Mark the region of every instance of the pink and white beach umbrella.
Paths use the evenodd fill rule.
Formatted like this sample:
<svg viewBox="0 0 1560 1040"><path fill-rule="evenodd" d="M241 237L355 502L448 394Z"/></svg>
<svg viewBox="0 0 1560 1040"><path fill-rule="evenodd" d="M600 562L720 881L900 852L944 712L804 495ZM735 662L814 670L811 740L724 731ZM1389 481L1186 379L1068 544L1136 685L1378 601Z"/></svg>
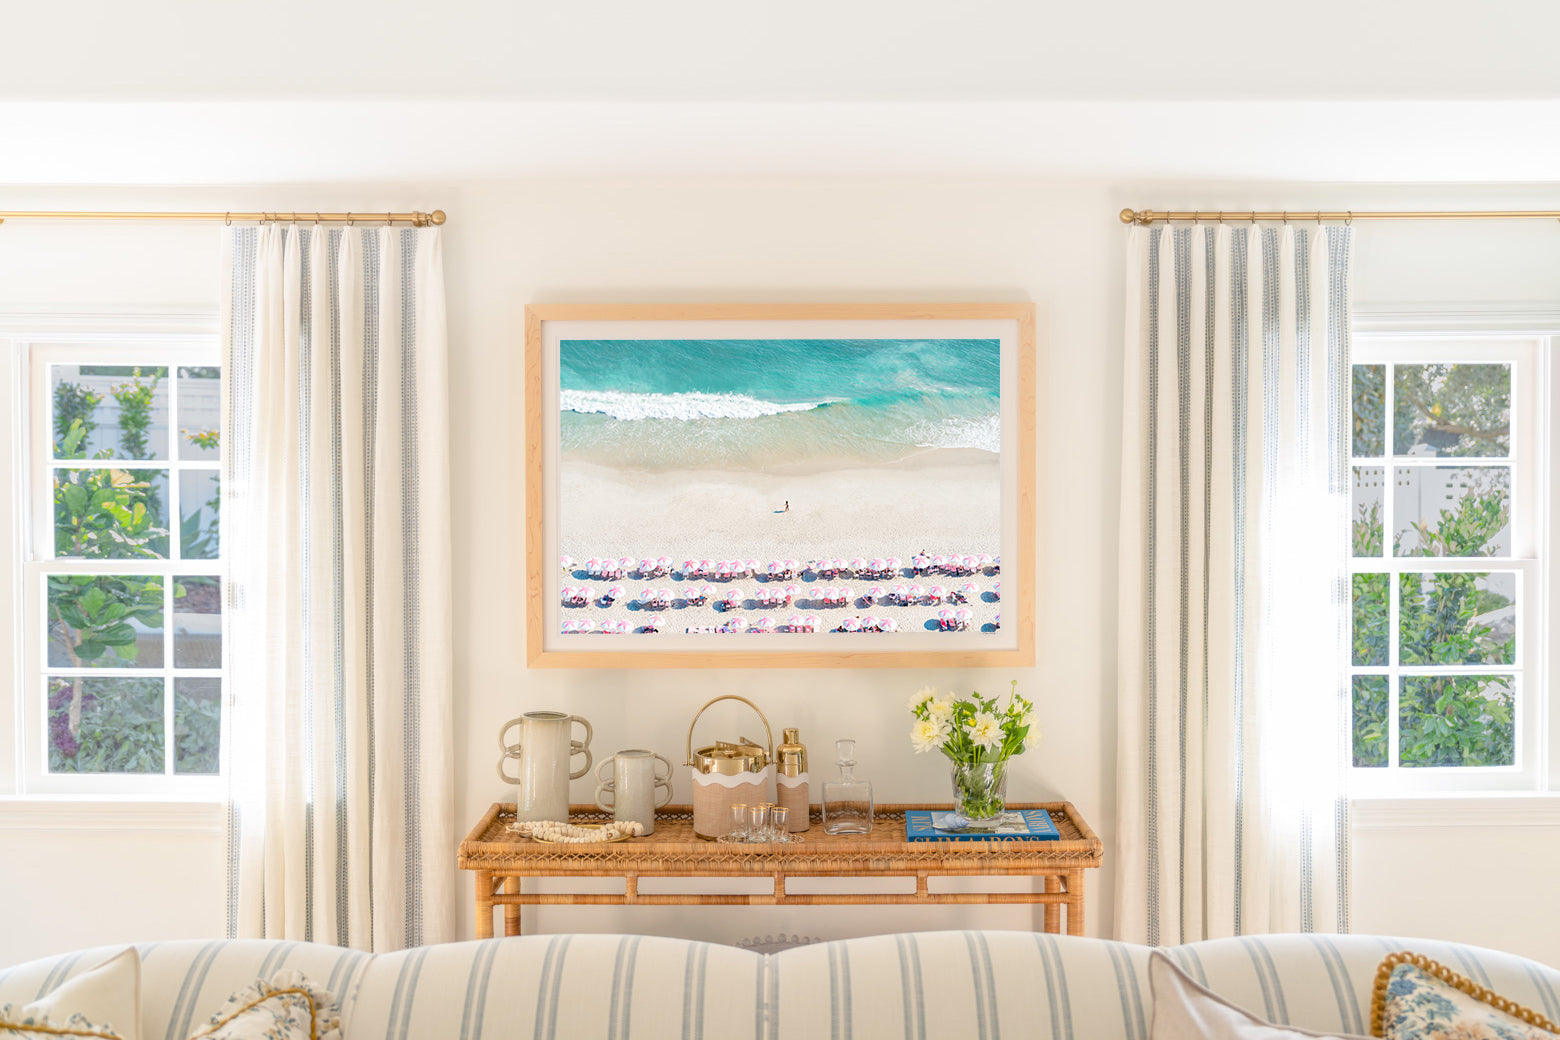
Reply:
<svg viewBox="0 0 1560 1040"><path fill-rule="evenodd" d="M887 570L888 564L884 558L873 558L870 562L869 566L871 571L875 573L881 573Z"/></svg>
<svg viewBox="0 0 1560 1040"><path fill-rule="evenodd" d="M889 568L896 570L902 567L902 561L896 557L889 557L887 560L887 564Z"/></svg>
<svg viewBox="0 0 1560 1040"><path fill-rule="evenodd" d="M977 562L980 568L984 569L990 567L994 563L992 556L985 554L980 554L977 558Z"/></svg>
<svg viewBox="0 0 1560 1040"><path fill-rule="evenodd" d="M842 625L843 630L847 632L860 632L862 625L861 619L855 617L845 618Z"/></svg>
<svg viewBox="0 0 1560 1040"><path fill-rule="evenodd" d="M569 620L562 623L561 630L562 634L576 634L578 631L578 622L574 620Z"/></svg>
<svg viewBox="0 0 1560 1040"><path fill-rule="evenodd" d="M837 570L843 570L847 568L847 561L841 558L836 558L832 560L832 566Z"/></svg>
<svg viewBox="0 0 1560 1040"><path fill-rule="evenodd" d="M682 571L685 577L690 577L697 576L699 568L699 564L697 560L689 559L682 562Z"/></svg>
<svg viewBox="0 0 1560 1040"><path fill-rule="evenodd" d="M750 559L745 562L745 566L748 571L755 573L759 572L761 565L759 561L755 559Z"/></svg>
<svg viewBox="0 0 1560 1040"><path fill-rule="evenodd" d="M601 565L601 560L595 557L586 559L585 566L587 573L593 576L599 573Z"/></svg>
<svg viewBox="0 0 1560 1040"><path fill-rule="evenodd" d="M992 589L993 596L1000 600L1001 590L1001 581L993 582Z"/></svg>
<svg viewBox="0 0 1560 1040"><path fill-rule="evenodd" d="M578 631L582 633L589 633L595 631L595 622L589 619L585 619L578 622Z"/></svg>
<svg viewBox="0 0 1560 1040"><path fill-rule="evenodd" d="M659 615L654 615L646 622L645 627L647 631L656 632L665 624L665 618Z"/></svg>
<svg viewBox="0 0 1560 1040"><path fill-rule="evenodd" d="M852 591L848 588L841 588L837 590L838 596L838 601L842 604L849 603L852 599Z"/></svg>
<svg viewBox="0 0 1560 1040"><path fill-rule="evenodd" d="M1000 613L995 615L993 623L994 627L1000 629L1001 625L1001 617Z"/></svg>
<svg viewBox="0 0 1560 1040"><path fill-rule="evenodd" d="M971 555L964 555L961 560L961 565L968 571L974 571L978 569L979 562L977 558Z"/></svg>
<svg viewBox="0 0 1560 1040"><path fill-rule="evenodd" d="M1000 573L1001 567L1001 555L993 556L993 560L991 566L992 573Z"/></svg>
<svg viewBox="0 0 1560 1040"><path fill-rule="evenodd" d="M673 562L670 557L663 556L657 559L658 566L663 570L669 570L672 568Z"/></svg>
<svg viewBox="0 0 1560 1040"><path fill-rule="evenodd" d="M746 617L738 616L731 619L728 626L735 632L740 632L744 630L749 626Z"/></svg>
<svg viewBox="0 0 1560 1040"><path fill-rule="evenodd" d="M607 590L607 594L614 599L619 598L624 595L625 590L622 585L613 585Z"/></svg>
<svg viewBox="0 0 1560 1040"><path fill-rule="evenodd" d="M759 620L755 625L753 630L756 632L767 633L773 631L775 627L775 621L771 618L766 617Z"/></svg>
<svg viewBox="0 0 1560 1040"><path fill-rule="evenodd" d="M718 590L713 585L704 585L700 590L703 597L708 598L716 595Z"/></svg>
<svg viewBox="0 0 1560 1040"><path fill-rule="evenodd" d="M980 588L977 583L970 582L962 584L962 592L967 596L979 596Z"/></svg>
<svg viewBox="0 0 1560 1040"><path fill-rule="evenodd" d="M571 556L565 555L560 556L560 567L565 571L572 571L576 565L574 560Z"/></svg>
<svg viewBox="0 0 1560 1040"><path fill-rule="evenodd" d="M561 587L560 593L562 602L566 604L570 603L574 598L577 590L571 586Z"/></svg>
<svg viewBox="0 0 1560 1040"><path fill-rule="evenodd" d="M881 586L872 586L866 592L863 597L870 602L876 602L883 594L883 590Z"/></svg>
<svg viewBox="0 0 1560 1040"><path fill-rule="evenodd" d="M785 563L788 570L795 571L799 566L798 560L793 559L787 559Z"/></svg>
<svg viewBox="0 0 1560 1040"><path fill-rule="evenodd" d="M793 632L797 632L803 630L806 626L807 620L804 616L797 614L793 614L787 620L786 625L789 630Z"/></svg>
<svg viewBox="0 0 1560 1040"><path fill-rule="evenodd" d="M959 621L966 624L972 619L973 615L971 611L966 608L959 608L954 612Z"/></svg>
<svg viewBox="0 0 1560 1040"><path fill-rule="evenodd" d="M617 563L620 568L626 571L633 568L634 560L630 557L623 557L618 560Z"/></svg>
<svg viewBox="0 0 1560 1040"><path fill-rule="evenodd" d="M880 620L877 616L867 615L861 619L862 627L867 630L877 630L880 624Z"/></svg>
<svg viewBox="0 0 1560 1040"><path fill-rule="evenodd" d="M809 617L807 623L807 631L817 633L823 626L823 619L815 615Z"/></svg>
<svg viewBox="0 0 1560 1040"><path fill-rule="evenodd" d="M793 599L801 594L802 590L800 586L795 584L788 584L784 589L787 598Z"/></svg>
<svg viewBox="0 0 1560 1040"><path fill-rule="evenodd" d="M927 593L927 597L934 603L939 603L946 597L946 590L941 586L931 586Z"/></svg>
<svg viewBox="0 0 1560 1040"><path fill-rule="evenodd" d="M700 565L700 570L703 575L709 577L713 576L717 566L716 561L709 559L704 559Z"/></svg>
<svg viewBox="0 0 1560 1040"><path fill-rule="evenodd" d="M767 572L769 576L774 577L779 575L784 568L783 562L776 560L770 562L767 567Z"/></svg>
<svg viewBox="0 0 1560 1040"><path fill-rule="evenodd" d="M654 560L646 558L639 561L638 569L641 574L649 574L654 570L656 565Z"/></svg>
<svg viewBox="0 0 1560 1040"><path fill-rule="evenodd" d="M850 569L854 572L858 573L867 569L868 565L868 561L864 558L855 558L850 561Z"/></svg>
<svg viewBox="0 0 1560 1040"><path fill-rule="evenodd" d="M642 604L646 604L650 602L655 598L656 590L649 588L643 588L638 598Z"/></svg>
<svg viewBox="0 0 1560 1040"><path fill-rule="evenodd" d="M932 558L932 566L938 569L942 569L946 567L948 563L948 557L941 555L937 555Z"/></svg>
<svg viewBox="0 0 1560 1040"><path fill-rule="evenodd" d="M898 627L897 622L892 618L886 617L881 619L879 627L882 632L896 632Z"/></svg>
<svg viewBox="0 0 1560 1040"><path fill-rule="evenodd" d="M951 609L945 609L939 611L937 615L940 621L951 621L955 616L955 612Z"/></svg>
<svg viewBox="0 0 1560 1040"><path fill-rule="evenodd" d="M909 591L908 587L902 584L895 584L892 590L894 596L898 601L903 602L909 597Z"/></svg>
<svg viewBox="0 0 1560 1040"><path fill-rule="evenodd" d="M922 586L915 584L911 584L907 590L910 598L914 601L920 601L925 595L925 591Z"/></svg>
<svg viewBox="0 0 1560 1040"><path fill-rule="evenodd" d="M925 555L917 554L912 557L911 561L912 567L918 570L926 569L930 561Z"/></svg>

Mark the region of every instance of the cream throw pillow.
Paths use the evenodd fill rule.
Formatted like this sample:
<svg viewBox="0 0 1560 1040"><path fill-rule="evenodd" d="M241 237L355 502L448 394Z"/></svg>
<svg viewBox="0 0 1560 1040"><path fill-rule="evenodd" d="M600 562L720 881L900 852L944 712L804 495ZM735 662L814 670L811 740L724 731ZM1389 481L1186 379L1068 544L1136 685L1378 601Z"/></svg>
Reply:
<svg viewBox="0 0 1560 1040"><path fill-rule="evenodd" d="M1347 1034L1319 1033L1268 1023L1227 1002L1188 977L1165 955L1156 951L1150 957L1149 974L1153 1003L1153 1014L1149 1040L1289 1040L1293 1038L1323 1038L1327 1040L1366 1040Z"/></svg>
<svg viewBox="0 0 1560 1040"><path fill-rule="evenodd" d="M340 1040L339 1006L333 995L309 982L301 972L292 971L279 974L268 981L261 980L233 995L205 1026L194 1031L188 1040Z"/></svg>
<svg viewBox="0 0 1560 1040"><path fill-rule="evenodd" d="M47 1037L54 1040L65 1030L76 1036L139 1040L140 1012L140 961L136 950L132 946L70 980L38 1000L21 1007L10 1005L0 1009L0 1037Z"/></svg>

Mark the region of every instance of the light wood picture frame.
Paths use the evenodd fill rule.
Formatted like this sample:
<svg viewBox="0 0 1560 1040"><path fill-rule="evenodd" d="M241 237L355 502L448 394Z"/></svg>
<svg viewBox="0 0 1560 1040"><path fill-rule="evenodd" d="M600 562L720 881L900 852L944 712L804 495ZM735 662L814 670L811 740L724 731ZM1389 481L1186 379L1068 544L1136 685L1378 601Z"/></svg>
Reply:
<svg viewBox="0 0 1560 1040"><path fill-rule="evenodd" d="M1037 388L1034 304L953 304L530 305L526 308L525 423L527 659L530 666L584 668L1031 667L1035 652Z"/></svg>

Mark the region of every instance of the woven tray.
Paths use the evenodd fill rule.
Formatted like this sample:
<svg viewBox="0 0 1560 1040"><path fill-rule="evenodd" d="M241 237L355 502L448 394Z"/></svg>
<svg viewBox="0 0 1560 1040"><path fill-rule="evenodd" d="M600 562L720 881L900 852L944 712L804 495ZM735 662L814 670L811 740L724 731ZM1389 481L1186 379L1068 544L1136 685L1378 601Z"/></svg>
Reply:
<svg viewBox="0 0 1560 1040"><path fill-rule="evenodd" d="M1069 802L1014 804L1013 809L1045 809L1059 830L1060 841L1005 841L907 842L905 835L905 812L912 809L949 810L949 805L878 805L872 831L863 835L830 835L823 832L816 807L812 813L813 826L795 844L722 844L695 837L690 806L667 806L657 811L655 834L612 844L548 844L520 837L510 831L515 805L496 802L459 847L458 865L464 870L492 870L525 874L618 874L626 871L645 876L765 874L778 870L788 875L855 873L1034 874L1045 868L1068 872L1101 864L1103 844ZM573 823L598 823L612 819L593 805L574 805L569 815Z"/></svg>

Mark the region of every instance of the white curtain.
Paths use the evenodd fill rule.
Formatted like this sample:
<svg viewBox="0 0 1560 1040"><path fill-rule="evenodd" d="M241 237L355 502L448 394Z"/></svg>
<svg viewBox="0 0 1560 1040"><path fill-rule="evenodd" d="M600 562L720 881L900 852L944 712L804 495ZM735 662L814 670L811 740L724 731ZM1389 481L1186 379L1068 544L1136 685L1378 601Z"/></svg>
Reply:
<svg viewBox="0 0 1560 1040"><path fill-rule="evenodd" d="M232 567L229 670L235 701L229 712L231 796L228 817L229 935L286 938L386 951L453 938L455 902L447 364L441 241L438 229L268 226L226 229L224 257L223 535Z"/></svg>
<svg viewBox="0 0 1560 1040"><path fill-rule="evenodd" d="M1345 676L1348 620L1349 228L1231 226L1132 228L1128 237L1118 652L1118 822L1115 907L1118 938L1157 945L1260 932L1348 930L1349 822L1345 790L1350 750L1350 701Z"/></svg>

